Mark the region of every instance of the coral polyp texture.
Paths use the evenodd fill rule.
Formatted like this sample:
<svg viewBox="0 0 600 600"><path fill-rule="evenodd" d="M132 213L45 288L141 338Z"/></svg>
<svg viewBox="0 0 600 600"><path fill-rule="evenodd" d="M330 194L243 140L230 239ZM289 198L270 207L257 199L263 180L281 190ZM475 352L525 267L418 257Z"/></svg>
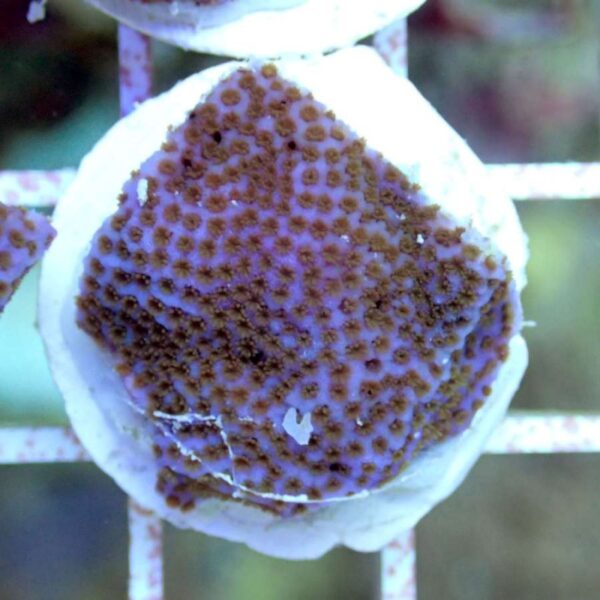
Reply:
<svg viewBox="0 0 600 600"><path fill-rule="evenodd" d="M42 256L55 236L55 232L47 220L40 214L19 207L9 206L0 203L0 312L2 311L26 273Z"/></svg>
<svg viewBox="0 0 600 600"><path fill-rule="evenodd" d="M147 102L117 126L83 163L77 181L54 215L63 233L44 264L40 320L52 367L76 430L92 455L129 493L175 523L243 541L262 551L286 557L315 557L338 542L363 550L374 549L414 522L461 481L514 393L526 364L518 293L524 282L525 242L510 200L487 191L476 158L405 80L393 76L372 50L357 48L324 58L264 64L229 63L188 79L163 97ZM165 134L155 132L161 123L172 125ZM296 544L310 530L310 543ZM80 225L78 236L70 232L74 222Z"/></svg>
<svg viewBox="0 0 600 600"><path fill-rule="evenodd" d="M382 28L397 19L404 17L422 4L423 0L305 0L87 0L94 6L134 28L165 41L188 49L227 56L248 57L277 57L287 55L307 55L348 46Z"/></svg>
<svg viewBox="0 0 600 600"><path fill-rule="evenodd" d="M482 236L458 226L401 173L316 100L280 77L272 64L259 70L241 69L219 83L125 185L118 210L96 234L86 265L79 302L78 323L114 356L133 405L153 423L156 455L162 469L158 485L170 504L186 508L206 495L227 493L232 499L254 503L255 498L325 501L377 488L398 474L417 452L464 429L484 402L519 320L517 295L503 257L491 249Z"/></svg>

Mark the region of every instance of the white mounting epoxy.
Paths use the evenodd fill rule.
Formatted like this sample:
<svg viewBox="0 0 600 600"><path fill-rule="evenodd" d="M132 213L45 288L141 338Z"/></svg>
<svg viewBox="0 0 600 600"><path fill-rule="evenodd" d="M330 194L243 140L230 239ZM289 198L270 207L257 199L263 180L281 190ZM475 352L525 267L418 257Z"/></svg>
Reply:
<svg viewBox="0 0 600 600"><path fill-rule="evenodd" d="M282 425L285 431L300 445L307 445L309 441L313 428L311 421L311 413L309 412L304 415L298 423L298 411L293 407L288 409L284 417Z"/></svg>
<svg viewBox="0 0 600 600"><path fill-rule="evenodd" d="M138 181L137 187L137 193L138 199L140 206L144 206L148 199L148 180L143 178Z"/></svg>

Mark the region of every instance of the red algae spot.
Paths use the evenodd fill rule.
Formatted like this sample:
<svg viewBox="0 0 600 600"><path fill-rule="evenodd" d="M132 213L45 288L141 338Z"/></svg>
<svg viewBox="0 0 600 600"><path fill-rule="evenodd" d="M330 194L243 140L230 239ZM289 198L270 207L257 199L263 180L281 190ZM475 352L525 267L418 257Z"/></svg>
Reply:
<svg viewBox="0 0 600 600"><path fill-rule="evenodd" d="M78 324L111 354L128 392L131 405L150 420L160 474L156 485L168 504L186 510L207 497L230 499L289 517L303 511L305 502L322 503L382 487L428 447L464 430L488 397L501 362L506 359L507 343L519 326L520 312L516 291L505 262L478 233L459 227L398 170L359 138L327 108L280 77L272 64L254 70L240 69L219 83L182 125L170 131L165 145L141 165L124 187L120 207L96 234L86 261L78 301ZM146 199L140 204L138 189L141 181L148 181Z"/></svg>

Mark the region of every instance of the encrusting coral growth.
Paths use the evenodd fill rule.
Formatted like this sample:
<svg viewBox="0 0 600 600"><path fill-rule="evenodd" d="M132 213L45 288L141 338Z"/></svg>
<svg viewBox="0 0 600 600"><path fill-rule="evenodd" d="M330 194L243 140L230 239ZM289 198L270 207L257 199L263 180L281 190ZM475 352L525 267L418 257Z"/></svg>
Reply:
<svg viewBox="0 0 600 600"><path fill-rule="evenodd" d="M281 78L272 64L257 68L241 68L219 83L125 184L116 213L97 232L85 264L78 303L78 324L111 353L134 409L148 419L160 470L157 485L170 507L190 508L209 495L239 501L286 515L379 488L396 476L421 451L464 430L485 402L502 361L507 358L507 343L520 327L520 304L506 261L479 232L459 225L313 97Z"/></svg>
<svg viewBox="0 0 600 600"><path fill-rule="evenodd" d="M28 270L38 261L49 246L55 235L55 231L42 215L19 207L9 206L0 203L0 312L2 311Z"/></svg>

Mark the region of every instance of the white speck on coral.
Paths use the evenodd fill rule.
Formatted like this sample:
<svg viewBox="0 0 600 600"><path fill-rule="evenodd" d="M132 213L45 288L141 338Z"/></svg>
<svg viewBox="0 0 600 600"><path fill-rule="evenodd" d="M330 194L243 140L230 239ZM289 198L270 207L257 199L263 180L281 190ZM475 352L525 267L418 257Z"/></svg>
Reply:
<svg viewBox="0 0 600 600"><path fill-rule="evenodd" d="M357 418L355 421L358 426L363 426L364 423L363 422L360 418Z"/></svg>
<svg viewBox="0 0 600 600"><path fill-rule="evenodd" d="M210 474L216 478L220 479L230 485L235 486L236 484L234 479L229 474L220 472L214 472Z"/></svg>
<svg viewBox="0 0 600 600"><path fill-rule="evenodd" d="M148 180L143 178L138 181L137 187L137 193L138 199L140 206L144 206L148 199Z"/></svg>
<svg viewBox="0 0 600 600"><path fill-rule="evenodd" d="M45 19L46 13L46 4L47 0L32 0L29 5L27 15L26 17L28 22L32 24L41 21Z"/></svg>
<svg viewBox="0 0 600 600"><path fill-rule="evenodd" d="M168 413L161 411L154 411L153 415L157 418L169 420L169 421L186 423L193 421L206 422L217 422L217 418L212 415L202 415L195 413L173 414Z"/></svg>
<svg viewBox="0 0 600 600"><path fill-rule="evenodd" d="M424 239L423 235L419 233L416 238L416 243L420 245L424 243Z"/></svg>
<svg viewBox="0 0 600 600"><path fill-rule="evenodd" d="M298 411L294 408L289 408L284 417L282 425L285 431L300 445L307 445L309 441L313 428L311 421L311 412L307 412L298 423Z"/></svg>

